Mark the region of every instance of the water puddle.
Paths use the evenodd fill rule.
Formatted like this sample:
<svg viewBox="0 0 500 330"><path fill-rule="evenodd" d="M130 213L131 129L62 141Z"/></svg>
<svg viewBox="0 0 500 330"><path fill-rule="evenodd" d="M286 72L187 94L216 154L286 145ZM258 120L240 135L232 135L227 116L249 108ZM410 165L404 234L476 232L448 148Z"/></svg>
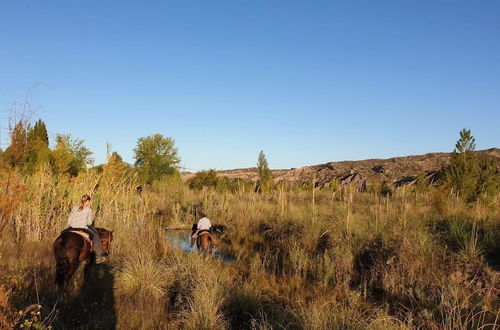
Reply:
<svg viewBox="0 0 500 330"><path fill-rule="evenodd" d="M166 233L166 237L168 244L174 248L182 250L186 252L198 252L196 248L196 243L194 247L190 247L191 237L191 231L187 230L168 230ZM218 249L215 246L212 251L212 255L216 257L221 259L226 262L235 262L236 260L235 256L231 252L226 250Z"/></svg>

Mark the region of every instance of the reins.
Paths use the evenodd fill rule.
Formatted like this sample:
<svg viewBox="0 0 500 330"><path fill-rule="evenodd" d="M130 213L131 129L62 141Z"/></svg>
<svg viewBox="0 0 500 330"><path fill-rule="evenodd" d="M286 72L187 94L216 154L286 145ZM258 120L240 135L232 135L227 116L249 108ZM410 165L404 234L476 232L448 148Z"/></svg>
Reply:
<svg viewBox="0 0 500 330"><path fill-rule="evenodd" d="M108 253L111 253L111 246L112 248L111 239L111 233L109 232L106 233L108 234L106 239L105 240L105 241L107 244L109 248L108 249Z"/></svg>

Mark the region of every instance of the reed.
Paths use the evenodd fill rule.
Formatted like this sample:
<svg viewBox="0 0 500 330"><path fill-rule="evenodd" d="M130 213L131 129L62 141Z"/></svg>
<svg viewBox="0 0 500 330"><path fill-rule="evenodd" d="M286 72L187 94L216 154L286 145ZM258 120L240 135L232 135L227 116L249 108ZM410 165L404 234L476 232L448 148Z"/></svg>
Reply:
<svg viewBox="0 0 500 330"><path fill-rule="evenodd" d="M74 178L53 175L43 168L26 178L15 171L0 171L1 186L17 187L13 190L0 190L3 228L0 244L0 284L9 290L0 292L0 322L20 327L21 321L14 315L39 300L41 305L39 318L57 328L73 327L164 328L207 329L236 328L259 329L284 328L297 329L376 328L384 329L493 327L499 325L498 256L500 249L500 200L498 196L470 204L438 188L421 191L408 188L393 190L390 195L373 192L359 193L352 187L308 190L282 185L276 190L259 194L243 189L232 191L210 189L192 190L178 179L167 179L146 187L138 194L136 177L118 178L104 174L93 197L96 224L115 231L112 255L106 265L79 270L65 303L59 300L53 282L54 265L51 253L51 243L65 224L70 209L82 194L92 191L101 176L97 172L87 171ZM226 225L228 229L217 238L219 248L229 249L237 258L232 263L175 250L166 243L164 227L175 225L188 227L195 221L194 210L201 206L214 223Z"/></svg>

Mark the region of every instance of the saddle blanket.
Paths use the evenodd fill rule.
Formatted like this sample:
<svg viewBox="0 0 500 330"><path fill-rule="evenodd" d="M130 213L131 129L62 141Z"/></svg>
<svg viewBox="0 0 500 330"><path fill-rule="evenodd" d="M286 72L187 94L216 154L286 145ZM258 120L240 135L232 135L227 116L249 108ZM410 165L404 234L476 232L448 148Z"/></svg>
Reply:
<svg viewBox="0 0 500 330"><path fill-rule="evenodd" d="M79 235L87 241L92 244L92 240L90 239L90 235L87 233L83 231L75 230L70 230L68 231Z"/></svg>

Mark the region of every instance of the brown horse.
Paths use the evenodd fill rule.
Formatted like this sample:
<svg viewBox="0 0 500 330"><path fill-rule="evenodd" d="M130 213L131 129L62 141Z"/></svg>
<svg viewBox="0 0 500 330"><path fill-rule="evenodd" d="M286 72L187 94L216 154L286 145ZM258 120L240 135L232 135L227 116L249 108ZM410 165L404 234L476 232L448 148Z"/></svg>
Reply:
<svg viewBox="0 0 500 330"><path fill-rule="evenodd" d="M91 247L91 243L78 234L70 231L67 231L60 234L53 243L53 249L56 262L56 277L55 281L60 288L63 285L67 285L78 268L80 263L87 260L92 260L95 255ZM113 232L102 228L96 228L97 231L101 240L101 246L104 253L109 254L113 237Z"/></svg>
<svg viewBox="0 0 500 330"><path fill-rule="evenodd" d="M201 231L197 236L197 241L196 239L197 247L199 252L208 253L212 249L213 241L214 240L212 234L208 231Z"/></svg>

